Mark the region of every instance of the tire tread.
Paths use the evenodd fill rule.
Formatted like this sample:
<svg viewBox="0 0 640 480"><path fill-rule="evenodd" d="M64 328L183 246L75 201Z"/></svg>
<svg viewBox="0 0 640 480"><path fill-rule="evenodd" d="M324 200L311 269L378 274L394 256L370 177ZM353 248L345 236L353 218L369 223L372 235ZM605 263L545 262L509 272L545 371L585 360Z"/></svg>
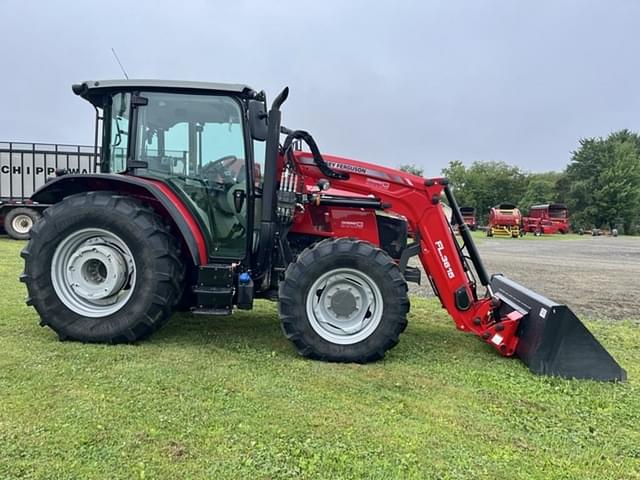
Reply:
<svg viewBox="0 0 640 480"><path fill-rule="evenodd" d="M287 339L291 341L299 354L307 358L337 362L366 363L382 359L387 351L398 344L400 334L406 329L407 323L406 317L410 307L407 285L396 264L385 252L366 241L343 237L341 238L329 238L318 242L303 250L287 268L279 288L279 312L282 329ZM331 264L336 255L347 255L364 260L363 264L377 268L386 278L386 285L390 291L389 295L395 301L385 303L382 323L369 338L354 345L359 345L370 340L374 343L365 350L361 348L347 348L339 354L327 347L328 342L317 335L311 336L305 333L305 325L309 323L305 314L301 314L301 308L304 309L305 296L300 286L309 281L308 274L309 268L322 262L329 264L327 269L337 267Z"/></svg>
<svg viewBox="0 0 640 480"><path fill-rule="evenodd" d="M148 337L168 321L183 289L186 267L182 259L179 243L169 227L155 211L134 198L115 193L101 191L76 194L69 197L45 210L43 217L31 231L31 238L20 254L25 259L25 269L19 280L27 284L28 303L34 307L41 317L41 325L46 325L56 332L61 340L75 340L84 342L131 343ZM109 209L136 225L138 240L150 254L151 264L147 267L152 269L155 287L145 311L130 321L121 321L121 327L113 327L106 333L95 333L88 327L82 332L69 328L78 320L70 320L71 312L58 300L50 282L50 268L43 260L48 243L57 241L59 225L74 218L78 211L88 212L99 211ZM108 323L119 323L113 319L118 312L106 318Z"/></svg>

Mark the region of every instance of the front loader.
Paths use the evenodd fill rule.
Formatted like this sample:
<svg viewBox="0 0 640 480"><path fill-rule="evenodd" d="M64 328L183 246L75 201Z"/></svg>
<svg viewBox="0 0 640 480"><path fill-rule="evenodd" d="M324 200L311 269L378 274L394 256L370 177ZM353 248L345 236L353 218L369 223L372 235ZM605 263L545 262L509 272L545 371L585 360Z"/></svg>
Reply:
<svg viewBox="0 0 640 480"><path fill-rule="evenodd" d="M408 307L407 282L422 282L422 271L408 264L410 257L418 256L429 283L459 330L475 334L504 356L519 356L535 373L567 377L623 381L626 373L566 306L554 303L499 274L489 278L446 179L420 177L380 166L323 154L309 133L282 127L280 108L288 96L288 88L278 95L267 112L266 95L243 85L145 80L90 81L73 86L73 91L96 108L96 145L100 143L100 174L62 175L38 190L31 199L52 205L32 229L30 241L23 251L28 299L40 315L42 325L50 326L61 338L89 342L127 343L143 339L163 325L177 309L210 316L231 314L234 309L251 309L255 298L278 300L282 329L301 355L321 360L364 363L382 358L395 345L407 324ZM445 198L463 241L459 246L442 206ZM308 146L308 152L294 147L301 142Z"/></svg>

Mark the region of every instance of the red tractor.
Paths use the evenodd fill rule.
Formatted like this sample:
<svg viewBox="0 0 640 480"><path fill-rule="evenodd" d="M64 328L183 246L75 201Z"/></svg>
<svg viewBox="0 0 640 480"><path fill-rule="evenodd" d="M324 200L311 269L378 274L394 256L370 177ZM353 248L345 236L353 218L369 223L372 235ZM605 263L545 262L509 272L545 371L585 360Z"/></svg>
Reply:
<svg viewBox="0 0 640 480"><path fill-rule="evenodd" d="M550 204L536 205L531 207L528 216L523 218L523 227L525 232L539 235L546 234L552 234L559 233L564 234L569 232L569 220L568 209L565 204L555 203Z"/></svg>
<svg viewBox="0 0 640 480"><path fill-rule="evenodd" d="M477 221L474 207L460 207L460 211L462 215L463 221L469 228L472 232L473 231L477 230Z"/></svg>
<svg viewBox="0 0 640 480"><path fill-rule="evenodd" d="M28 300L41 316L41 323L53 329L61 338L86 342L130 343L143 339L165 324L177 309L189 309L195 315L229 315L236 309L251 309L255 298L277 299L283 332L302 356L329 361L364 363L382 358L406 328L409 309L407 282L421 282L421 270L407 266L410 258L418 255L431 285L460 330L474 333L504 356L518 355L535 373L604 380L624 380L626 373L569 310L499 275L489 278L445 178L424 178L380 166L322 154L308 132L281 127L281 108L289 89L282 90L267 113L265 94L243 85L187 82L119 80L87 82L73 86L73 91L96 108L96 144L101 137L100 174L63 174L35 192L32 200L52 204L32 229L31 239L23 251ZM443 195L451 207L464 244L459 246L442 208ZM307 143L310 153L292 148L295 141Z"/></svg>
<svg viewBox="0 0 640 480"><path fill-rule="evenodd" d="M503 203L491 208L489 216L489 223L487 231L487 236L492 237L494 236L518 238L521 233L522 216L519 209L515 205L507 203Z"/></svg>

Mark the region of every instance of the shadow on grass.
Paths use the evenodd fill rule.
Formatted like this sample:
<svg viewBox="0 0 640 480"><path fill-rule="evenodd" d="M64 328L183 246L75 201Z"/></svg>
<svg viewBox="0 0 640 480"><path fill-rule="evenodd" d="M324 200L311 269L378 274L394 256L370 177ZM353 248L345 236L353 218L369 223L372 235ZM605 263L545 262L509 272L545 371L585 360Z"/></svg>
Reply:
<svg viewBox="0 0 640 480"><path fill-rule="evenodd" d="M260 307L257 311L249 312L236 312L228 316L215 316L195 315L188 313L174 314L169 323L151 337L151 340L164 343L175 344L209 345L222 347L229 346L237 347L249 344L255 349L260 349L262 344L265 350L282 340L286 341L280 327L280 323L276 313Z"/></svg>
<svg viewBox="0 0 640 480"><path fill-rule="evenodd" d="M174 315L169 323L149 339L139 343L143 345L150 341L157 346L172 346L188 348L200 348L211 352L220 351L234 355L243 355L248 353L259 356L276 354L283 357L300 358L292 344L288 341L281 329L275 305L267 303L249 312L236 312L232 315L222 317L193 315L186 313ZM410 362L441 363L466 361L477 362L484 357L489 362L502 358L496 351L473 336L458 331L444 318L435 321L410 318L407 330L401 335L399 344L385 355L385 359L392 362L399 360Z"/></svg>

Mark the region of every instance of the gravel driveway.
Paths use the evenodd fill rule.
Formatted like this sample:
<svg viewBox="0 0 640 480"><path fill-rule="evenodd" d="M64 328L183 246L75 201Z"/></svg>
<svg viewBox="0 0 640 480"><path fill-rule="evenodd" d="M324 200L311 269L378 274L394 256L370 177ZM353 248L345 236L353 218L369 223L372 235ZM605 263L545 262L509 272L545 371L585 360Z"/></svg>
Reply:
<svg viewBox="0 0 640 480"><path fill-rule="evenodd" d="M594 237L586 236L573 239L556 238L552 239L514 239L484 238L476 242L482 258L489 273L500 273L560 303L564 303L571 307L578 316L595 319L640 319L640 237ZM423 274L423 286L418 286L410 282L410 292L421 296L434 296ZM420 263L413 259L415 266Z"/></svg>

